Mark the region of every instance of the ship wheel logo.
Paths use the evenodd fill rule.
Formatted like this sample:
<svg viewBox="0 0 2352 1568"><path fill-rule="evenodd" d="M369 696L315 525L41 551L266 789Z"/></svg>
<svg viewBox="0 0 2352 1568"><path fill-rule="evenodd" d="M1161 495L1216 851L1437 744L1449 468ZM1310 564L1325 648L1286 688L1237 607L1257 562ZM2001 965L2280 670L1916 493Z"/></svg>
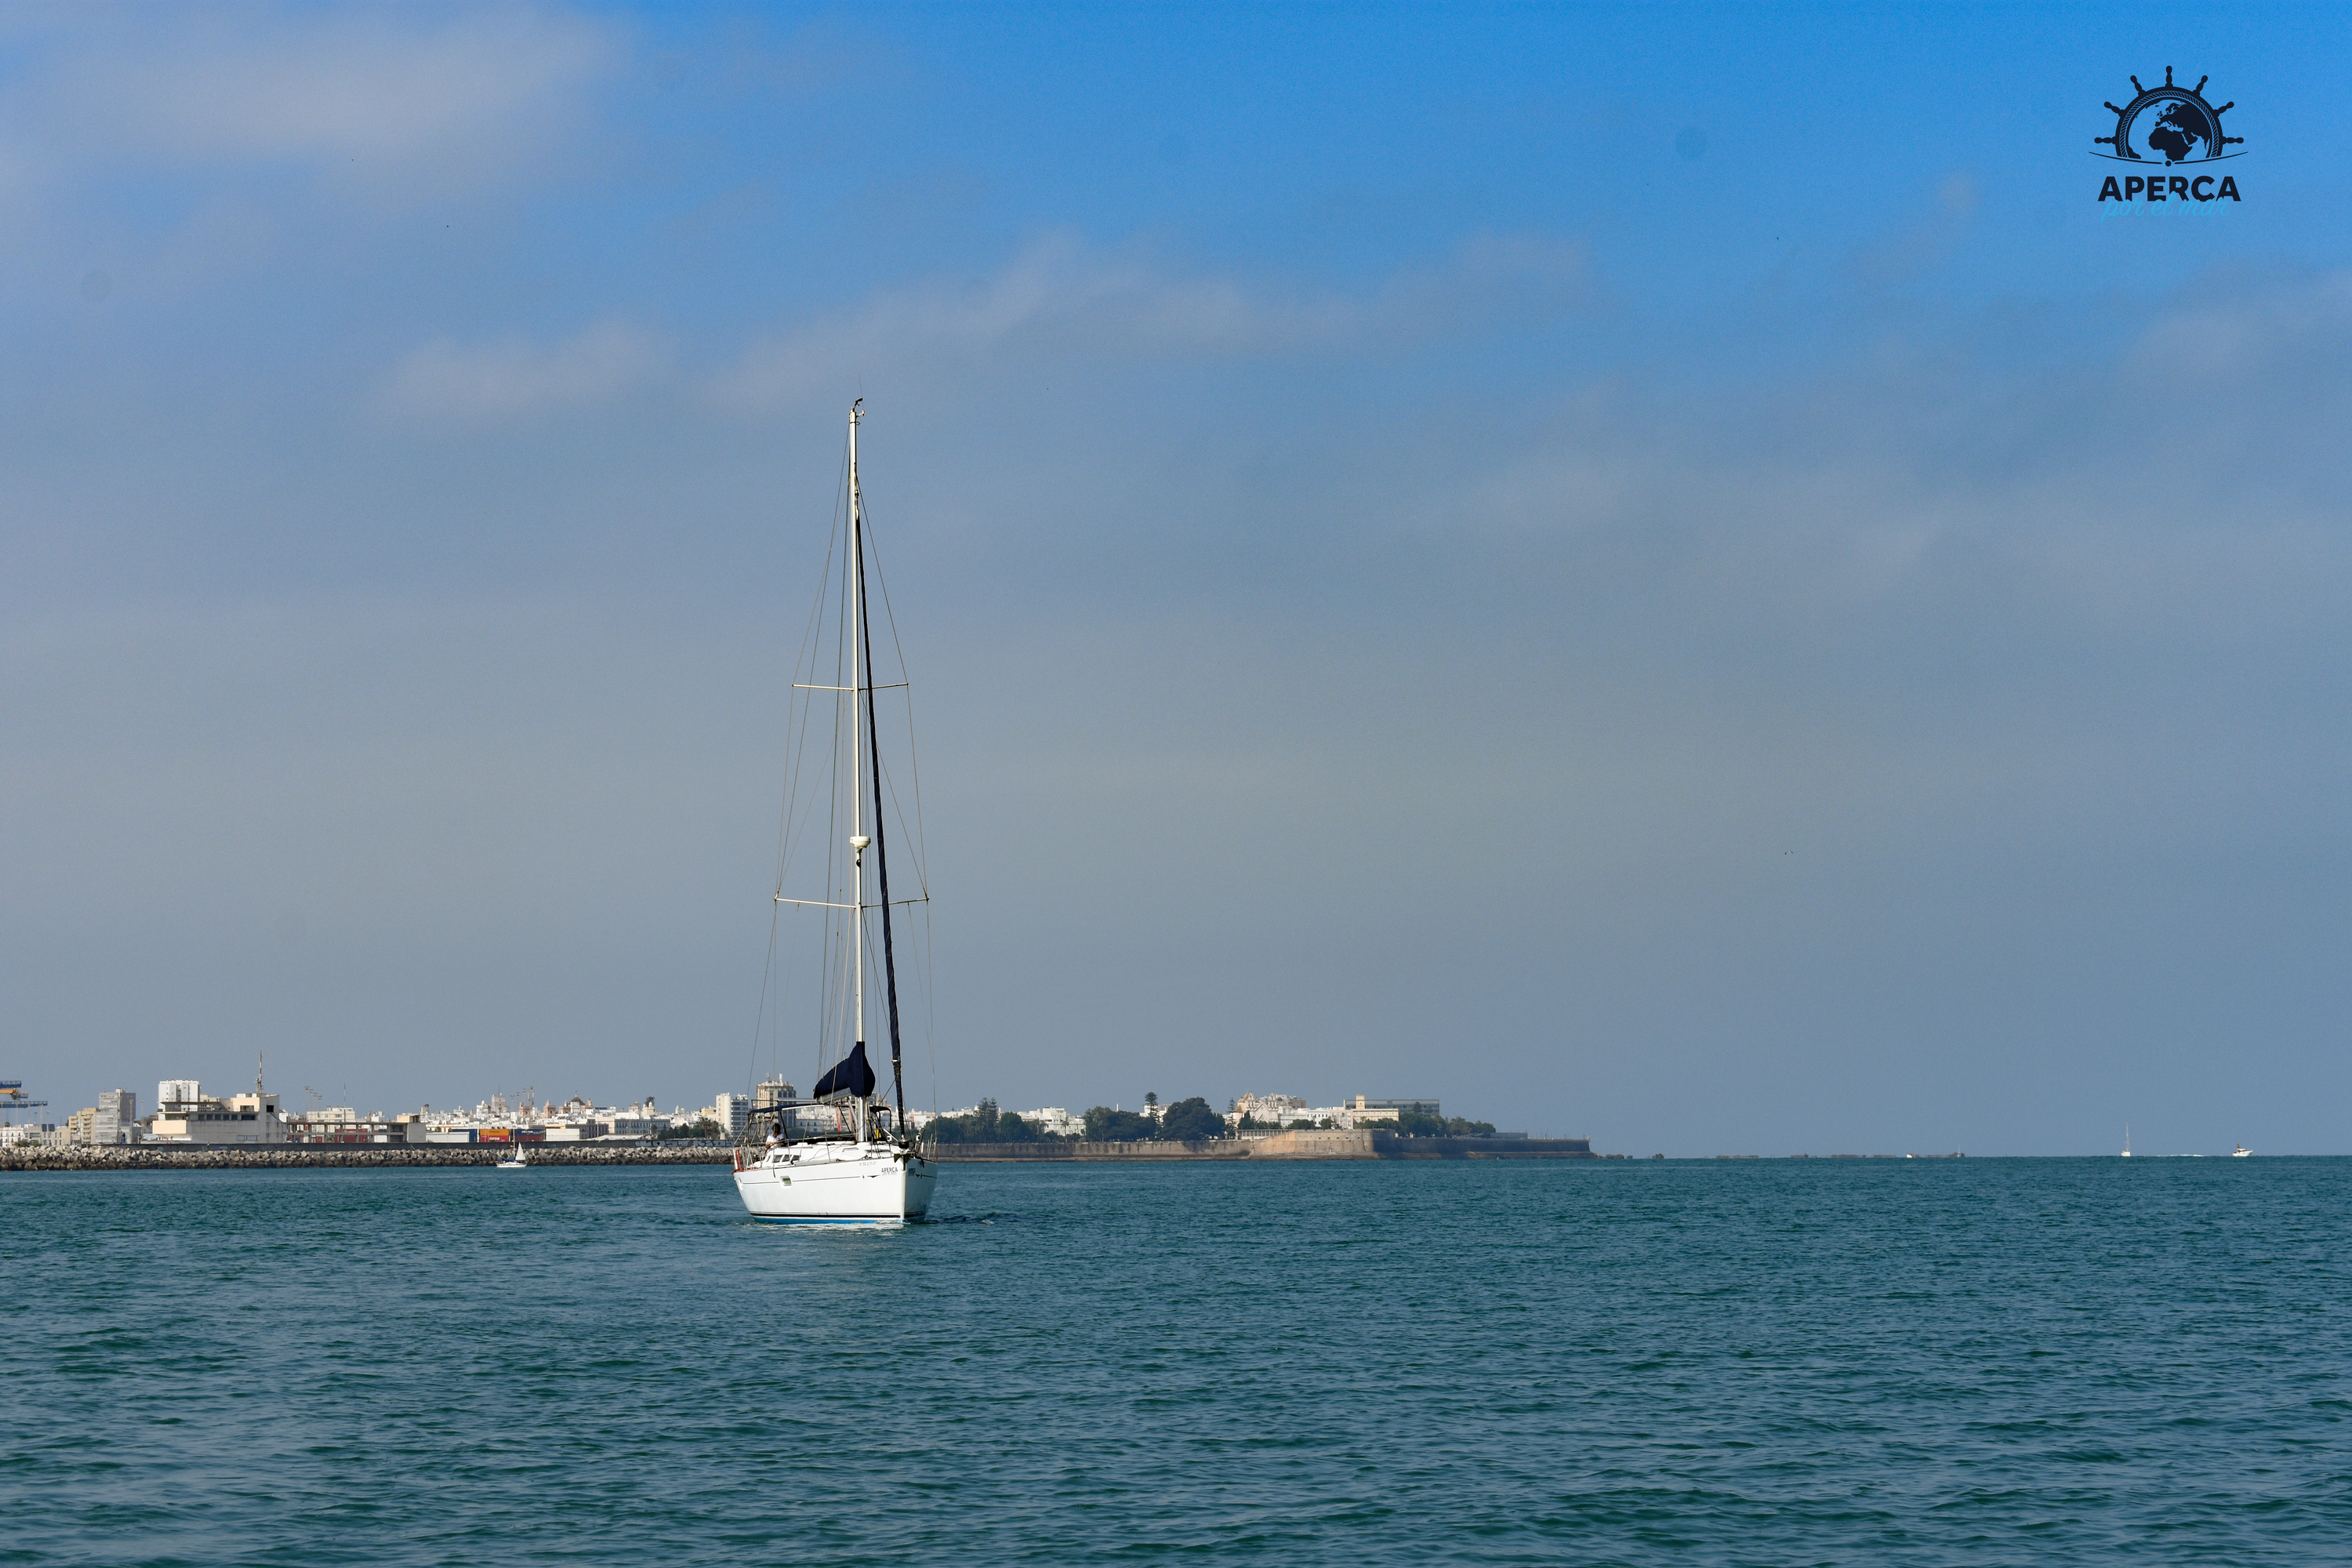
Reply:
<svg viewBox="0 0 2352 1568"><path fill-rule="evenodd" d="M2166 80L2160 87L2144 88L2136 75L2130 78L2137 94L2126 107L2108 102L2104 106L2118 117L2114 135L2095 138L2095 143L2113 147L2112 153L2093 154L2119 161L2165 163L2202 162L2243 155L2224 151L2227 146L2242 143L2243 138L2223 135L2221 118L2234 103L2213 107L2200 93L2209 77L2201 77L2195 89L2175 86L2171 67L2166 68ZM2147 152L2142 152L2133 140L2137 131Z"/></svg>

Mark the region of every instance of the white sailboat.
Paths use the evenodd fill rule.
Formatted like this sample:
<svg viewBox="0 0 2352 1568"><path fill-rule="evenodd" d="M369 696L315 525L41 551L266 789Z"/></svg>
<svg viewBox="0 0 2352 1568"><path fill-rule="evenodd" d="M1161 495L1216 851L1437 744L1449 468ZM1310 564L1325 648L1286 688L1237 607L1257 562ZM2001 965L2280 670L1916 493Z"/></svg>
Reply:
<svg viewBox="0 0 2352 1568"><path fill-rule="evenodd" d="M2130 1139L2129 1127L2127 1122L2124 1147L2120 1153L2122 1158L2130 1158L2132 1154L2130 1144Z"/></svg>
<svg viewBox="0 0 2352 1568"><path fill-rule="evenodd" d="M920 1219L927 1212L938 1176L906 1125L896 952L885 828L885 775L877 729L865 513L856 463L862 398L849 410L846 531L835 681L794 681L796 690L833 693L835 755L826 785L846 784L834 798L826 888L827 899L787 897L794 810L788 793L774 901L779 914L787 906L827 911L827 951L832 956L825 1028L843 1024L848 1047L819 1076L809 1100L763 1107L747 1137L765 1134L765 1147L738 1146L733 1179L751 1215L771 1221L890 1223ZM866 1047L869 971L880 997L890 1051L891 1100L882 1104ZM849 851L845 879L835 874L841 847Z"/></svg>

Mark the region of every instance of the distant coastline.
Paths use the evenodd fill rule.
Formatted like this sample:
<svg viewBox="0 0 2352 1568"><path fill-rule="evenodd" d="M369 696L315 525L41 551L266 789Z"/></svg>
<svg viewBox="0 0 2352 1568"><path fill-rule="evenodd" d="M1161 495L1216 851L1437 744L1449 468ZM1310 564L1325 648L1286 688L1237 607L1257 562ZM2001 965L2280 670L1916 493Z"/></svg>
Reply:
<svg viewBox="0 0 2352 1568"><path fill-rule="evenodd" d="M1076 1162L1080 1163L1291 1162L1340 1160L1590 1160L1624 1157L1594 1155L1589 1140L1407 1136L1371 1131L1302 1130L1291 1132L1197 1141L1092 1142L1067 1140L933 1146L926 1157L943 1163ZM0 1149L0 1173L12 1172L314 1168L404 1169L494 1165L509 1155L505 1144L424 1146L313 1144L178 1146L145 1145ZM732 1163L733 1142L676 1141L619 1144L527 1145L533 1167Z"/></svg>
<svg viewBox="0 0 2352 1568"><path fill-rule="evenodd" d="M0 1150L0 1172L315 1168L418 1168L495 1165L511 1154L506 1144L403 1146L358 1144L190 1145L145 1144L55 1148L23 1147ZM729 1164L733 1158L731 1143L671 1142L615 1144L526 1145L531 1166Z"/></svg>

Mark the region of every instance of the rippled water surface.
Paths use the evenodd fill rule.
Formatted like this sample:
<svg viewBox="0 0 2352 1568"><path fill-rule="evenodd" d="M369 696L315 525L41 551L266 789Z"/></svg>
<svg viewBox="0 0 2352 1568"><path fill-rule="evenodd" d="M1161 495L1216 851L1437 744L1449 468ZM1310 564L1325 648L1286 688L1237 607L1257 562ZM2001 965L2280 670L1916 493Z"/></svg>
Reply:
<svg viewBox="0 0 2352 1568"><path fill-rule="evenodd" d="M724 1169L51 1173L6 1176L0 1333L11 1404L0 1459L0 1563L304 1563L1243 1561L1646 1563L2302 1563L2352 1560L2352 1160L948 1167L932 1224L895 1231L759 1227L743 1220Z"/></svg>

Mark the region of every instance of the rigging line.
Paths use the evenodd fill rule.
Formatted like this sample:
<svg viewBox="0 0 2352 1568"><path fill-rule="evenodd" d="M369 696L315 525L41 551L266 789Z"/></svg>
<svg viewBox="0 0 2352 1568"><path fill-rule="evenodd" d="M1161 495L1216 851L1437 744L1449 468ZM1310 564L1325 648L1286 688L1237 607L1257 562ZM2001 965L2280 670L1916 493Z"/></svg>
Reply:
<svg viewBox="0 0 2352 1568"><path fill-rule="evenodd" d="M779 978L778 1004L771 1027L768 1057L771 1076L779 1079L784 1078L784 1036L788 1007L797 978L785 956L780 935L778 965Z"/></svg>
<svg viewBox="0 0 2352 1568"><path fill-rule="evenodd" d="M916 750L909 689L906 697L911 785L916 804L916 854L919 880L927 880L928 850L923 827L919 784L919 766ZM877 542L871 546L874 561L874 572L884 600L886 621L898 661L903 685L911 680L895 620ZM872 540L872 520L869 507L864 513L866 536Z"/></svg>
<svg viewBox="0 0 2352 1568"><path fill-rule="evenodd" d="M775 1020L771 1031L770 1068L775 1077L782 1078L782 1030L793 988L790 970L778 959L781 949L780 931L772 928L771 952L771 967L775 975L776 1005L773 1014Z"/></svg>
<svg viewBox="0 0 2352 1568"><path fill-rule="evenodd" d="M877 775L883 777L889 793L891 805L897 810L902 831L906 828L906 812L895 792L895 782L888 779L884 765L877 756L876 767ZM925 870L920 863L919 855L917 869L923 898L929 896Z"/></svg>
<svg viewBox="0 0 2352 1568"><path fill-rule="evenodd" d="M792 796L799 797L801 791L801 778L808 758L808 730L813 721L813 698L808 698L801 710L801 728L796 752L791 768L789 787ZM805 840L808 821L814 813L815 800L813 791L803 806L800 817L793 831L792 843L796 846ZM779 898L788 874L792 850L787 847L781 865L775 892Z"/></svg>
<svg viewBox="0 0 2352 1568"><path fill-rule="evenodd" d="M932 977L933 966L928 956L931 949L931 927L929 907L926 901L924 911L926 960L921 970L926 1001L926 1043L931 1079L931 1108L936 1116L938 1110L935 1003L932 992Z"/></svg>
<svg viewBox="0 0 2352 1568"><path fill-rule="evenodd" d="M788 688L784 731L787 763L780 800L776 864L776 889L780 895L790 861L792 816L791 805L795 794L796 764L801 752L793 747L793 697ZM763 966L761 993L751 1041L750 1073L756 1080L759 1048L767 1014L766 1003L777 981L777 957L781 908L772 903L770 939ZM831 530L829 525L827 556L793 663L795 673L808 654L821 619L824 584L830 577ZM783 1004L781 989L776 991L780 1013Z"/></svg>
<svg viewBox="0 0 2352 1568"><path fill-rule="evenodd" d="M836 890L845 885L845 872L841 861L844 841L841 803L842 761L846 747L842 735L846 707L838 692L834 698L828 752L826 886ZM838 519L844 570L834 616L835 685L840 684L843 659L847 651L852 587L848 542L851 521L846 438L845 435ZM824 1022L827 1031L835 1025L837 1013L847 1005L837 966L846 938L828 940L828 984L832 996ZM820 1030L819 1068L824 1064L824 1031ZM830 565L834 554L829 544L826 584L831 584Z"/></svg>
<svg viewBox="0 0 2352 1568"><path fill-rule="evenodd" d="M911 690L905 697L909 757L910 784L915 805L915 832L917 869L925 895L929 897L927 835L925 831L919 782L919 765L917 752L911 707Z"/></svg>
<svg viewBox="0 0 2352 1568"><path fill-rule="evenodd" d="M928 999L932 956L929 949L929 931L927 926L920 933L909 928L904 945L909 968L910 986ZM926 1060L931 1078L932 1106L936 1110L936 1051L932 1048L931 1029L927 1003L916 1007L908 1022L909 1028L921 1036L926 1047Z"/></svg>
<svg viewBox="0 0 2352 1568"><path fill-rule="evenodd" d="M779 897L789 868L793 839L791 802L796 796L800 767L806 754L805 735L808 714L803 707L799 746L795 746L792 689L788 691L784 730L787 763L780 803L775 887ZM781 1052L781 1031L787 994L778 964L782 905L772 903L770 937L762 970L761 985L751 1042L749 1069L754 1081L758 1075L758 1058L772 990L777 1002L776 1049ZM830 579L835 526L829 521L826 554L811 602L811 610L792 662L795 674L805 661L812 664L820 640L825 587ZM845 446L842 464L846 467Z"/></svg>
<svg viewBox="0 0 2352 1568"><path fill-rule="evenodd" d="M817 604L821 606L832 582L831 568L837 546L845 537L845 510L836 506L828 539L824 574L818 586ZM823 632L823 614L820 606L811 628L806 671L813 678L818 671ZM840 644L846 639L842 630L843 612L835 609L835 672L837 677L840 659ZM836 698L834 731L829 756L837 759L839 752L839 701ZM837 804L837 780L828 796L829 826L833 821L833 806ZM814 696L811 691L804 700L811 705L803 710L805 719L813 721ZM845 443L842 470L843 482L842 494L845 497L847 459ZM827 861L828 881L835 865L835 854L829 850ZM804 745L800 760L804 766L807 753ZM812 795L809 813L813 815L814 800ZM795 772L794 788L799 776ZM777 891L782 892L781 880Z"/></svg>
<svg viewBox="0 0 2352 1568"><path fill-rule="evenodd" d="M855 926L848 910L828 910L828 937L825 953L829 1005L817 1038L817 1073L847 1052L852 1033L856 958L854 952ZM835 890L847 892L846 874L843 873L843 886Z"/></svg>
<svg viewBox="0 0 2352 1568"><path fill-rule="evenodd" d="M840 993L836 981L838 954L845 940L829 921L823 949L824 1003L820 1011L817 1029L814 1031L814 1077L821 1077L827 1061L827 1042L841 1008Z"/></svg>
<svg viewBox="0 0 2352 1568"><path fill-rule="evenodd" d="M853 898L850 868L842 862L846 839L841 785L854 770L855 704L840 691L845 669L854 683L856 659L850 637L856 564L849 546L855 500L848 488L847 438L845 435L840 510L843 571L835 615L835 695L828 781L827 886L847 898ZM853 1032L852 1014L862 955L856 952L855 922L845 911L834 912L826 958L831 1003L818 1034L816 1072L821 1076L829 1056L846 1057Z"/></svg>
<svg viewBox="0 0 2352 1568"><path fill-rule="evenodd" d="M841 954L844 941L838 911L828 910L824 914L815 957L818 966L817 1008L811 1037L814 1071L821 1073L830 1053L829 1043L836 1030L838 1016L843 1005L840 980ZM828 891L837 878L830 867L827 875ZM829 848L828 860L835 858Z"/></svg>
<svg viewBox="0 0 2352 1568"><path fill-rule="evenodd" d="M840 981L845 941L838 914L828 910L818 952L819 979L816 1026L812 1032L813 1072L821 1077L828 1058L828 1042L835 1036L845 1000ZM838 890L841 885L839 817L840 699L834 699L827 771L827 824L824 883L828 890ZM844 638L839 616L835 619L836 668L839 645ZM827 583L831 582L829 552Z"/></svg>
<svg viewBox="0 0 2352 1568"><path fill-rule="evenodd" d="M826 553L812 601L811 611L793 660L793 672L797 677L805 664L814 675L815 650L821 640L824 602L831 576L831 563L839 525L838 506L829 521ZM797 752L793 752L792 699L789 695L785 731L788 756L783 800L780 805L780 824L777 865L777 891L781 893L790 858L790 802L796 795L800 763L806 754L804 746ZM845 480L847 458L845 442L842 460ZM807 709L803 709L803 737L804 742Z"/></svg>
<svg viewBox="0 0 2352 1568"><path fill-rule="evenodd" d="M812 797L803 807L800 819L793 835L793 842L795 847L804 842L808 828L808 821L813 816L815 801ZM781 875L777 881L774 897L782 898L786 877ZM784 870L789 873L789 854Z"/></svg>
<svg viewBox="0 0 2352 1568"><path fill-rule="evenodd" d="M873 668L869 614L861 628L862 649L869 681L866 696L867 736L875 777L876 819L873 829L882 921L882 948L886 1004L891 1058L896 1129L902 1132L905 1120L901 1036L882 806L883 780L871 679ZM854 564L863 586L865 569L862 548Z"/></svg>
<svg viewBox="0 0 2352 1568"><path fill-rule="evenodd" d="M927 853L919 829L920 824L919 796L918 789L917 832L906 834L908 818L905 806L896 793L895 782L879 755L877 744L875 752L875 772L887 790L890 806L896 811L902 834L914 839L916 848L915 858L919 882L925 897L929 897L927 861ZM911 707L911 692L907 690L907 731L908 742L910 773L916 769ZM877 816L882 804L881 792L877 790ZM893 688L906 691L908 682L902 680ZM868 713L874 712L870 691L877 689L869 687ZM915 782L919 786L919 773L915 773Z"/></svg>
<svg viewBox="0 0 2352 1568"><path fill-rule="evenodd" d="M906 694L911 786L917 807L916 857L919 883L923 889L927 947L930 932L927 863L927 841L922 830L919 762L916 752L911 710L911 690ZM889 629L903 683L908 677L902 642L898 636L877 542L868 545L874 559L874 570L885 604L885 621ZM926 999L927 1026L927 1052L930 1059L934 1112L937 1109L935 1003L930 988L931 963L922 964ZM894 1077L898 1068L898 1022L895 984L890 990ZM865 537L873 541L872 513L868 507L861 511ZM883 893L886 952L889 935L887 883ZM875 755L877 782L877 815L879 818L878 784L883 776L877 749ZM903 1085L898 1088L900 1121L904 1121ZM871 667L869 611L867 625L869 671ZM863 573L865 551L856 565ZM892 785L892 805L898 804ZM903 827L904 813L900 806L900 819ZM878 819L877 844L880 842Z"/></svg>
<svg viewBox="0 0 2352 1568"><path fill-rule="evenodd" d="M766 1005L772 982L775 974L775 964L782 905L772 906L770 937L766 963L763 968L759 1006L752 1033L750 1068L751 1078L756 1080L758 1053L766 1014ZM778 1002L780 1014L783 1005L780 993Z"/></svg>
<svg viewBox="0 0 2352 1568"><path fill-rule="evenodd" d="M898 645L894 616L889 608L885 583L886 623L889 625L902 679L890 688L905 691L910 771L916 767L911 711L911 695L903 648ZM894 780L889 779L879 755L878 741L874 749L876 775L888 791L890 805L897 811L902 832L907 826L906 809L896 795ZM915 839L918 879L928 897L927 853L920 833L908 835ZM869 596L867 669L868 673L867 710L870 719L874 712L873 691L881 689L874 680L870 647L870 600ZM877 547L873 545L870 511L860 510L869 551L877 556L873 570L878 579L881 574ZM878 787L876 798L878 819L882 805L882 788ZM878 721L875 731L878 738ZM917 816L919 823L919 807Z"/></svg>
<svg viewBox="0 0 2352 1568"><path fill-rule="evenodd" d="M777 964L778 1001L774 1015L776 1021L772 1028L770 1059L772 1071L779 1080L782 1078L782 1034L789 999L793 989L792 973L788 965L779 961Z"/></svg>
<svg viewBox="0 0 2352 1568"><path fill-rule="evenodd" d="M798 749L793 760L788 788L793 797L800 798L803 779L809 759L808 732L814 720L814 693L803 689L802 683L794 682L796 697L801 703ZM829 535L824 577L821 580L804 657L794 668L795 675L805 673L813 677L819 672L817 647L822 638L824 593L831 580L830 574L835 547L835 536ZM796 844L804 839L809 817L813 816L815 799L812 792L794 829L793 842ZM787 848L775 889L780 896L785 876L788 872L791 851ZM837 729L833 746L838 747Z"/></svg>
<svg viewBox="0 0 2352 1568"><path fill-rule="evenodd" d="M813 710L813 698L802 698L796 682L793 699L788 700L786 740L789 753L780 828L777 871L777 890L780 894L790 866L792 846L797 837L792 833L790 804L798 795L801 773L806 760L806 732ZM821 636L824 595L830 574L833 543L830 532L824 567L812 607L811 619L793 665L796 676L805 663L814 674L815 645ZM792 706L796 700L800 709L798 745L794 745Z"/></svg>

